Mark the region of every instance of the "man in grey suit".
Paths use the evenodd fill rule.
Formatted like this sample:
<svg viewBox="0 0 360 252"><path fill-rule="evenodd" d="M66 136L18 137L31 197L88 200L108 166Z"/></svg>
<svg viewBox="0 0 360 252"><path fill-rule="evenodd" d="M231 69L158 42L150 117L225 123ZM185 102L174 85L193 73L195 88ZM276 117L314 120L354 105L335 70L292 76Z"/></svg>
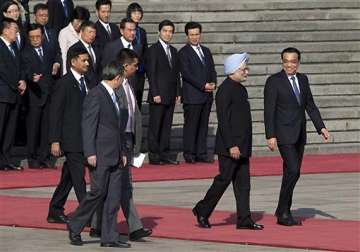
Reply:
<svg viewBox="0 0 360 252"><path fill-rule="evenodd" d="M120 110L118 99L114 91L120 86L123 80L123 67L116 62L113 62L103 68L102 75L103 81L89 92L84 101L82 119L83 141L84 154L90 166L91 178L91 188L70 219L68 223L69 237L71 244L79 246L83 244L80 234L99 206L103 205L101 244L102 247L116 247L129 248L130 244L120 241L117 226L117 214L120 207L122 176L122 170L127 168L126 150L124 144L124 131L127 120L127 114Z"/></svg>
<svg viewBox="0 0 360 252"><path fill-rule="evenodd" d="M131 49L124 48L117 54L117 62L124 67L124 79L120 88L115 91L118 97L119 97L121 113L128 114L125 131L125 142L128 164L125 169L121 170L122 174L121 185L121 207L127 222L129 231L129 238L132 242L151 235L152 231L151 229L145 229L140 219L134 204L133 197L133 191L131 169L130 164L133 157L139 155L141 147L142 135L142 122L141 113L138 107L134 90L129 84L128 79L135 74L139 62L137 54ZM90 237L100 237L101 234L101 215L99 211L96 216L100 218L95 221L93 220L90 232Z"/></svg>

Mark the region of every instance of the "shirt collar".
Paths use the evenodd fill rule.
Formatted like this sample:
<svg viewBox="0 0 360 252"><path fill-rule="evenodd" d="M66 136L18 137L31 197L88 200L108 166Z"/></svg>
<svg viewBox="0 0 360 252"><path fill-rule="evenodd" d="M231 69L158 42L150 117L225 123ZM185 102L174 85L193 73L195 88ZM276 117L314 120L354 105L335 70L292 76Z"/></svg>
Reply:
<svg viewBox="0 0 360 252"><path fill-rule="evenodd" d="M98 20L105 28L106 30L109 25L109 23L106 23L99 19Z"/></svg>
<svg viewBox="0 0 360 252"><path fill-rule="evenodd" d="M3 36L0 36L0 37L7 47L11 46L11 43L6 40Z"/></svg>
<svg viewBox="0 0 360 252"><path fill-rule="evenodd" d="M80 74L72 68L70 68L71 71L76 80L80 83L80 81L79 81L81 77L83 77L85 76Z"/></svg>
<svg viewBox="0 0 360 252"><path fill-rule="evenodd" d="M112 87L111 87L106 83L103 81L101 81L101 83L105 88L111 97L113 96L113 93L115 93Z"/></svg>
<svg viewBox="0 0 360 252"><path fill-rule="evenodd" d="M87 43L80 38L80 40L85 47L87 50L90 45L91 47L91 45Z"/></svg>
<svg viewBox="0 0 360 252"><path fill-rule="evenodd" d="M159 41L165 50L166 50L169 45L170 44L165 43L160 37L159 40Z"/></svg>
<svg viewBox="0 0 360 252"><path fill-rule="evenodd" d="M129 43L130 44L132 49L133 47L132 43L128 41L122 36L121 36L120 40L121 38L122 43L124 46L124 48L128 48Z"/></svg>

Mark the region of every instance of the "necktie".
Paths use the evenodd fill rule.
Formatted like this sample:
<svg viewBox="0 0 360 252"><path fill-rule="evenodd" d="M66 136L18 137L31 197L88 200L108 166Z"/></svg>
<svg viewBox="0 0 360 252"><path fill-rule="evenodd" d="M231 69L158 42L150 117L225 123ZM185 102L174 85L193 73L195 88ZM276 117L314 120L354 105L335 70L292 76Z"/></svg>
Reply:
<svg viewBox="0 0 360 252"><path fill-rule="evenodd" d="M18 49L20 50L21 42L21 38L20 33L17 33L16 36L16 44Z"/></svg>
<svg viewBox="0 0 360 252"><path fill-rule="evenodd" d="M107 27L107 31L109 35L110 36L111 36L111 32L110 25L108 24L105 26Z"/></svg>
<svg viewBox="0 0 360 252"><path fill-rule="evenodd" d="M16 57L15 51L14 50L11 46L10 44L9 47L8 45L9 50L14 58Z"/></svg>
<svg viewBox="0 0 360 252"><path fill-rule="evenodd" d="M199 45L195 48L197 48L200 58L201 61L204 66L205 63L205 58L202 52L200 45Z"/></svg>
<svg viewBox="0 0 360 252"><path fill-rule="evenodd" d="M300 91L297 86L296 83L295 78L293 75L291 78L293 91L296 97L297 101L299 105L301 104L300 97Z"/></svg>
<svg viewBox="0 0 360 252"><path fill-rule="evenodd" d="M68 6L67 0L63 0L62 2L64 10L64 15L65 13L66 18L69 18L69 13L68 8L67 4Z"/></svg>
<svg viewBox="0 0 360 252"><path fill-rule="evenodd" d="M37 49L38 55L41 61L43 61L43 52L41 47L40 47L38 48Z"/></svg>
<svg viewBox="0 0 360 252"><path fill-rule="evenodd" d="M139 46L141 44L140 37L141 33L140 35L140 27L137 26L136 29L136 42Z"/></svg>
<svg viewBox="0 0 360 252"><path fill-rule="evenodd" d="M83 76L79 79L80 85L80 92L82 97L84 98L86 95L86 91L85 80Z"/></svg>
<svg viewBox="0 0 360 252"><path fill-rule="evenodd" d="M48 34L48 33L45 26L43 26L43 30L44 30L45 37L48 43L50 42L50 40Z"/></svg>
<svg viewBox="0 0 360 252"><path fill-rule="evenodd" d="M116 109L118 117L120 115L120 111L119 106L117 100L117 98L114 92L111 94L111 96L112 100Z"/></svg>
<svg viewBox="0 0 360 252"><path fill-rule="evenodd" d="M88 48L89 54L92 61L93 66L95 66L96 61L95 63L95 57L93 53L91 45L89 45Z"/></svg>
<svg viewBox="0 0 360 252"><path fill-rule="evenodd" d="M166 50L166 52L168 59L170 67L171 69L172 67L171 56L170 45L167 45Z"/></svg>
<svg viewBox="0 0 360 252"><path fill-rule="evenodd" d="M133 49L131 47L131 43L129 43L127 47L129 49Z"/></svg>
<svg viewBox="0 0 360 252"><path fill-rule="evenodd" d="M133 133L134 127L133 129L134 122L133 124L134 112L133 101L132 99L131 92L130 88L129 83L127 80L126 83L124 86L125 91L128 103L129 115L129 124L128 122L129 127L132 131Z"/></svg>

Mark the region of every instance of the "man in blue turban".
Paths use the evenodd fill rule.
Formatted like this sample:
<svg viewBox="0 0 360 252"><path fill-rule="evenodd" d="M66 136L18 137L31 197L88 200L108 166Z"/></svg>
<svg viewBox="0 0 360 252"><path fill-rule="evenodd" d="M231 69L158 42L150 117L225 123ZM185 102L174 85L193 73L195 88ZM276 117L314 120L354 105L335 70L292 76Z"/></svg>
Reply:
<svg viewBox="0 0 360 252"><path fill-rule="evenodd" d="M197 218L198 223L201 228L210 228L211 226L208 219L228 186L232 182L234 192L236 201L237 215L237 229L242 229L263 230L263 225L255 223L252 219L249 206L250 184L249 161L252 149L252 124L250 108L247 91L242 83L246 81L249 71L248 64L249 56L246 52L239 54L234 54L226 58L224 64L224 71L227 77L220 86L216 95L216 102L218 125L216 136L215 152L218 156L220 173L215 177L213 183L202 200L198 202L193 209L193 213Z"/></svg>

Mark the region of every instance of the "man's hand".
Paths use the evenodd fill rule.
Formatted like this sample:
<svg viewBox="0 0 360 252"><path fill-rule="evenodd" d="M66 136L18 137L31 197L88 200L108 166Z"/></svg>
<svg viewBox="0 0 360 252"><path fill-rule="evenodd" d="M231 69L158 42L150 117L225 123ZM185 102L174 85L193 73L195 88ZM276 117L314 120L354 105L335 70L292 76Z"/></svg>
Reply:
<svg viewBox="0 0 360 252"><path fill-rule="evenodd" d="M180 104L181 102L181 96L177 96L175 102L177 103L175 104Z"/></svg>
<svg viewBox="0 0 360 252"><path fill-rule="evenodd" d="M26 82L24 80L20 80L18 83L18 90L21 96L22 95L25 93L26 87Z"/></svg>
<svg viewBox="0 0 360 252"><path fill-rule="evenodd" d="M240 153L241 155L239 148L236 146L232 147L231 147L229 151L230 151L230 156L235 159L239 159L240 157Z"/></svg>
<svg viewBox="0 0 360 252"><path fill-rule="evenodd" d="M215 83L206 83L205 86L205 92L213 92L214 91L216 86L215 87Z"/></svg>
<svg viewBox="0 0 360 252"><path fill-rule="evenodd" d="M268 147L271 151L274 151L276 149L277 145L277 139L275 138L269 138L271 139L267 139L267 143Z"/></svg>
<svg viewBox="0 0 360 252"><path fill-rule="evenodd" d="M57 75L59 72L60 68L60 64L58 63L54 63L52 69L52 75Z"/></svg>
<svg viewBox="0 0 360 252"><path fill-rule="evenodd" d="M121 168L125 168L127 165L127 158L125 154L124 156L122 156L123 167Z"/></svg>
<svg viewBox="0 0 360 252"><path fill-rule="evenodd" d="M159 96L154 96L153 98L154 102L158 104L161 103L161 97Z"/></svg>
<svg viewBox="0 0 360 252"><path fill-rule="evenodd" d="M327 129L326 128L322 128L321 131L322 137L323 135L324 140L326 143L329 142L330 135Z"/></svg>
<svg viewBox="0 0 360 252"><path fill-rule="evenodd" d="M34 73L32 77L32 81L37 83L38 82L39 82L42 76L42 74L38 74Z"/></svg>
<svg viewBox="0 0 360 252"><path fill-rule="evenodd" d="M55 142L51 144L51 154L56 157L59 157L60 156L62 152L60 147L60 143L59 142Z"/></svg>
<svg viewBox="0 0 360 252"><path fill-rule="evenodd" d="M87 157L87 160L88 164L92 166L92 167L96 167L97 162L96 155L92 155L92 156Z"/></svg>

